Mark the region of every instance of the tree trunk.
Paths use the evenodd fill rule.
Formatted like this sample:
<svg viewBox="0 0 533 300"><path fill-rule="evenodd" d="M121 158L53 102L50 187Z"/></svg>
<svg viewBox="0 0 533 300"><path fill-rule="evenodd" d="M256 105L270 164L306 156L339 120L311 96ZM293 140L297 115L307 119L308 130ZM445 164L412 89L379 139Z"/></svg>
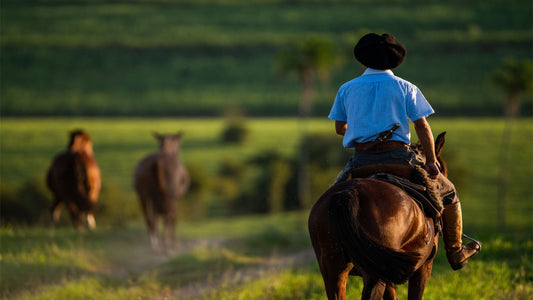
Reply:
<svg viewBox="0 0 533 300"><path fill-rule="evenodd" d="M307 119L311 111L313 98L312 77L312 70L308 69L303 69L300 74L302 87L299 111L300 116L299 125L299 135L300 139L299 144L298 177L298 199L301 208L308 208L310 205L309 178L308 169L308 157L309 155L305 143L305 139L307 135Z"/></svg>
<svg viewBox="0 0 533 300"><path fill-rule="evenodd" d="M311 69L307 69L303 68L300 73L301 79L301 97L299 105L299 114L303 117L307 117L311 113L314 94L313 91L313 74Z"/></svg>
<svg viewBox="0 0 533 300"><path fill-rule="evenodd" d="M505 114L505 121L500 153L499 171L498 182L499 180L498 189L498 223L501 229L506 227L506 208L509 173L508 171L509 167L509 154L511 143L512 128L514 120L519 112L519 103L518 94L514 93L511 93L507 95L504 108Z"/></svg>

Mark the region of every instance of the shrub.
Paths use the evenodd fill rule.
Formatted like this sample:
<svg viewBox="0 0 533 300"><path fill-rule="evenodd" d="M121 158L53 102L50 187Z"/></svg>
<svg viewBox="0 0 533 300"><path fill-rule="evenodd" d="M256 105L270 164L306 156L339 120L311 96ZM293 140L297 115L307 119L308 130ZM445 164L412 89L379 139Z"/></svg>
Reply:
<svg viewBox="0 0 533 300"><path fill-rule="evenodd" d="M229 122L226 126L222 133L221 139L223 143L234 144L242 144L245 142L248 132L247 128L242 121L235 120Z"/></svg>
<svg viewBox="0 0 533 300"><path fill-rule="evenodd" d="M5 186L0 186L0 221L2 225L10 224L29 225L44 224L49 217L48 211L51 204L49 193L46 188L44 182L36 179L29 179L18 189Z"/></svg>

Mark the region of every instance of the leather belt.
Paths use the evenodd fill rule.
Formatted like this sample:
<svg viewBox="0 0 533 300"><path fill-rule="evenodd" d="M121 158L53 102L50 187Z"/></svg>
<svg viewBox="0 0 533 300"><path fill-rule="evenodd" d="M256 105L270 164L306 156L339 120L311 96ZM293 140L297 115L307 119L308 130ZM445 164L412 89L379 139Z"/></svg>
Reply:
<svg viewBox="0 0 533 300"><path fill-rule="evenodd" d="M364 143L355 143L355 151L362 152L374 152L383 151L404 147L408 147L408 145L400 141L393 141L387 140L389 141L384 141L380 142L372 141Z"/></svg>

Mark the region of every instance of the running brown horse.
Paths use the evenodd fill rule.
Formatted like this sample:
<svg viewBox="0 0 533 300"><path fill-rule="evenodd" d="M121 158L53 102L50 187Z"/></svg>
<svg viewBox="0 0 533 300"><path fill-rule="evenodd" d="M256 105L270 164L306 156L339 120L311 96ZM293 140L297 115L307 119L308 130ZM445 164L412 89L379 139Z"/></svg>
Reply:
<svg viewBox="0 0 533 300"><path fill-rule="evenodd" d="M324 282L328 299L345 299L348 275L362 276L364 286L361 299L397 299L395 285L408 282L408 299L422 299L425 287L431 275L433 260L437 252L439 232L435 232L433 219L425 216L418 204L401 188L383 181L367 178L357 178L333 186L320 197L311 210L308 222L310 236ZM441 171L446 174L445 165L440 156L444 141L444 133L437 137L435 147Z"/></svg>
<svg viewBox="0 0 533 300"><path fill-rule="evenodd" d="M70 133L70 138L67 150L57 155L54 159L48 171L46 180L47 185L54 195L54 199L51 209L52 217L55 224L59 221L62 203L68 208L73 225L78 229L82 229L82 219L86 217L89 229L93 229L97 226L94 217L101 186L101 176L99 168L93 152L93 144L90 136L86 131L80 130L75 130Z"/></svg>
<svg viewBox="0 0 533 300"><path fill-rule="evenodd" d="M175 134L163 134L154 133L154 137L158 140L160 151L149 155L140 161L137 166L134 177L134 186L139 198L149 233L152 249L156 251L170 252L174 246L175 242L175 227L178 211L177 207L179 198L183 196L187 191L190 183L190 177L185 167L179 159L180 141L183 134L181 131ZM165 230L164 238L161 238L158 233L157 222L160 216L163 218Z"/></svg>

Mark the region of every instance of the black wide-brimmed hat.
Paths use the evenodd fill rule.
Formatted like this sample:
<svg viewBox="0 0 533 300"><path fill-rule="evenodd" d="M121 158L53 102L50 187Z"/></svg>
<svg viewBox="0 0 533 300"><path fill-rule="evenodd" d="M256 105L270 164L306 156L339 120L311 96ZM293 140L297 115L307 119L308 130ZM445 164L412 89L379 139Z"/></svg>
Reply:
<svg viewBox="0 0 533 300"><path fill-rule="evenodd" d="M375 33L369 33L362 37L354 47L354 55L357 60L367 67L374 69L384 70L396 68L398 66L403 62L406 56L406 48L396 40L395 36L388 34L382 34L381 36Z"/></svg>

